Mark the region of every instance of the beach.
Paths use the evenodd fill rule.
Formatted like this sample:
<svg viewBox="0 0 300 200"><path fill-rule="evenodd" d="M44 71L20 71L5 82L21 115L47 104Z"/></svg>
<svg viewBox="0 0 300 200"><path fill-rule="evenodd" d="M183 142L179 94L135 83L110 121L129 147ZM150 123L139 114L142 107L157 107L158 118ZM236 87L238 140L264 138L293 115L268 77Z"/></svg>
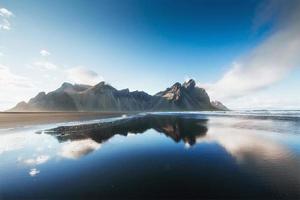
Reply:
<svg viewBox="0 0 300 200"><path fill-rule="evenodd" d="M89 120L120 116L124 114L124 112L0 112L0 129L3 128L10 128L26 126L31 125L45 124L63 122Z"/></svg>

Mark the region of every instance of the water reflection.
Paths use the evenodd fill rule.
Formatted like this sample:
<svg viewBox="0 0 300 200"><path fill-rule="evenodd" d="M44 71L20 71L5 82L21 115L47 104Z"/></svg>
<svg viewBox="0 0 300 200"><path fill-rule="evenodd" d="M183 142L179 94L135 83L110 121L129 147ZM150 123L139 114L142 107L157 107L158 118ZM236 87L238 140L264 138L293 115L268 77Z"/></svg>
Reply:
<svg viewBox="0 0 300 200"><path fill-rule="evenodd" d="M48 155L40 155L38 156L34 157L36 158L31 158L24 160L24 163L30 165L37 165L42 164L46 162L50 159L50 156Z"/></svg>
<svg viewBox="0 0 300 200"><path fill-rule="evenodd" d="M32 168L29 173L30 176L35 176L41 172L35 168Z"/></svg>
<svg viewBox="0 0 300 200"><path fill-rule="evenodd" d="M74 126L63 126L48 130L39 134L27 133L0 135L0 162L3 166L0 170L0 187L11 197L18 197L11 188L19 189L24 197L32 198L36 197L47 198L79 197L83 194L88 194L92 197L116 198L133 196L138 197L195 198L287 198L300 199L300 162L299 135L288 129L300 126L292 121L293 126L288 126L289 121L285 121L280 130L273 128L279 126L277 121L260 121L262 120L219 117L206 119L204 115L186 115L182 114L162 115L148 114L134 116L98 124L90 124ZM193 146L189 149L185 149L183 145Z"/></svg>
<svg viewBox="0 0 300 200"><path fill-rule="evenodd" d="M92 152L93 151L98 150L101 146L102 145L98 143L91 139L83 139L81 140L77 140L64 144L61 149L59 153L60 156L71 159L77 159Z"/></svg>
<svg viewBox="0 0 300 200"><path fill-rule="evenodd" d="M288 196L291 194L295 194L300 195L300 172L299 174L300 165L299 154L292 151L287 145L283 145L279 140L285 140L287 136L281 135L277 136L278 138L274 138L274 133L268 132L248 130L244 129L212 127L209 131L206 137L197 139L197 144L210 143L216 143L224 148L228 154L229 154L235 159L237 163L245 172L258 179L266 186L273 189L275 193L283 190L287 193L280 195Z"/></svg>
<svg viewBox="0 0 300 200"><path fill-rule="evenodd" d="M143 133L149 129L153 129L160 133L162 133L173 140L177 143L181 141L190 145L194 145L197 138L205 136L207 130L207 119L191 118L187 117L183 115L167 116L159 115L149 115L151 114L143 116L136 116L128 118L117 120L113 122L109 122L98 124L93 124L74 126L64 126L45 131L45 133L53 135L61 142L69 140L73 141L80 140L88 138L100 144L108 140L117 134L127 136L129 133L134 134L138 134ZM80 145L80 142L77 143ZM85 145L85 142L82 143Z"/></svg>

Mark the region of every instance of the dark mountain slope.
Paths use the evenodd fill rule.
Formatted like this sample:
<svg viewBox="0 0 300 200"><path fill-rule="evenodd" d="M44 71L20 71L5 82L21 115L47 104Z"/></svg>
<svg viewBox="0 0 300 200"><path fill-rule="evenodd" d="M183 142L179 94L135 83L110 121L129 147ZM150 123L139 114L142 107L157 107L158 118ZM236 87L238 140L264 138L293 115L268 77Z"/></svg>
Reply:
<svg viewBox="0 0 300 200"><path fill-rule="evenodd" d="M170 111L193 110L222 110L222 107L211 103L208 95L205 90L196 86L195 81L192 79L182 84L176 83L171 87L152 96L142 91L135 91L131 92L127 89L122 90L118 90L104 82L101 82L94 86L72 84L68 83L63 83L61 87L54 91L47 93L41 92L35 97L29 100L29 103L21 102L9 111Z"/></svg>
<svg viewBox="0 0 300 200"><path fill-rule="evenodd" d="M160 92L155 95L155 97L157 97L154 101L152 107L153 110L211 110L215 109L211 106L210 99L208 95L204 89L195 86L195 81L191 79L187 82L181 85L180 83L176 83L170 88L168 88L164 91Z"/></svg>

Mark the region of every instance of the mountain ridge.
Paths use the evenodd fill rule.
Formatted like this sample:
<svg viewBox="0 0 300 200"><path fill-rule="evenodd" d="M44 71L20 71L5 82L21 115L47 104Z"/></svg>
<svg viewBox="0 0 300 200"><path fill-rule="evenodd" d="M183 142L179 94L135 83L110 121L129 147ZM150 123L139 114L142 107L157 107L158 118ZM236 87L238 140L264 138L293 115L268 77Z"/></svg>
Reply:
<svg viewBox="0 0 300 200"><path fill-rule="evenodd" d="M213 101L211 102L209 97L205 90L202 88L197 87L194 80L190 79L182 84L177 82L170 87L153 95L151 95L143 91L134 91L130 92L128 88L126 89L118 90L110 85L102 81L93 86L78 84L64 83L57 89L46 94L45 92L41 92L27 102L22 101L8 111L189 111L212 110L228 110L222 103Z"/></svg>

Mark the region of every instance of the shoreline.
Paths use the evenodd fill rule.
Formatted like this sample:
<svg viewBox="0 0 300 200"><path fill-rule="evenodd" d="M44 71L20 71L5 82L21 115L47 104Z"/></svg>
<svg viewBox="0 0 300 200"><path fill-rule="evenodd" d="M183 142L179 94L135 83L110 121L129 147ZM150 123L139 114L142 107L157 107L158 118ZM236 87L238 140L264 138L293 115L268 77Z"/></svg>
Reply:
<svg viewBox="0 0 300 200"><path fill-rule="evenodd" d="M38 125L50 123L68 122L82 120L91 120L104 118L111 117L116 117L121 116L124 114L128 114L128 112L0 112L0 129L12 128L17 127L31 125Z"/></svg>

